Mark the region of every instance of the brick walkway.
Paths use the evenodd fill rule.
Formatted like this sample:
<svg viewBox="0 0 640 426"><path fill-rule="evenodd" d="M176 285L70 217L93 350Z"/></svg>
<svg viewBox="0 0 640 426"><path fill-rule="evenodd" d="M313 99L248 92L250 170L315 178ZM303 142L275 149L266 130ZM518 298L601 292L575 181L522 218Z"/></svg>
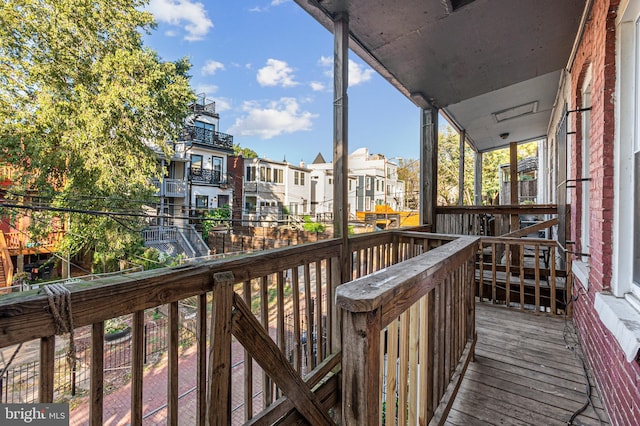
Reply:
<svg viewBox="0 0 640 426"><path fill-rule="evenodd" d="M143 425L166 425L167 409L165 405L167 400L167 360L166 355L153 365L145 367L143 389ZM178 424L183 425L196 425L196 346L195 344L179 355L179 413ZM104 397L103 424L113 426L130 424L130 406L131 384L129 383ZM232 373L232 424L239 425L244 424L244 411L242 407L244 397L243 379L244 381L243 357L244 351L239 343L234 342L232 350L232 363L234 367ZM89 397L82 397L71 402L75 408L70 411L70 426L89 425ZM262 373L258 366L254 364L253 372L254 376L254 409L259 409L262 403L260 388ZM124 370L129 373L129 369Z"/></svg>

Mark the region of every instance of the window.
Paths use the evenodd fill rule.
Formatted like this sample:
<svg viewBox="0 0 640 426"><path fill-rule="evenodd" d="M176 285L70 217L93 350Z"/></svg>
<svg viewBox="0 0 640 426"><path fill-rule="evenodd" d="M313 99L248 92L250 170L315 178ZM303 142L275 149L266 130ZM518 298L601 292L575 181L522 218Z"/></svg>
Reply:
<svg viewBox="0 0 640 426"><path fill-rule="evenodd" d="M305 174L304 172L300 172L300 185L303 186L305 185Z"/></svg>
<svg viewBox="0 0 640 426"><path fill-rule="evenodd" d="M300 171L295 171L294 174L294 184L304 186L305 182L305 173Z"/></svg>
<svg viewBox="0 0 640 426"><path fill-rule="evenodd" d="M196 203L196 208L199 209L204 209L208 208L208 196L204 195L196 195L195 199Z"/></svg>
<svg viewBox="0 0 640 426"><path fill-rule="evenodd" d="M201 175L202 173L203 158L202 155L191 154L191 173L195 175Z"/></svg>
<svg viewBox="0 0 640 426"><path fill-rule="evenodd" d="M266 167L267 166L261 166L260 169L260 181L265 182L271 182L271 169Z"/></svg>
<svg viewBox="0 0 640 426"><path fill-rule="evenodd" d="M247 214L255 214L256 212L257 200L255 196L247 196L245 199L245 209Z"/></svg>
<svg viewBox="0 0 640 426"><path fill-rule="evenodd" d="M213 136L215 131L215 127L213 124L200 121L195 121L194 125L196 133L196 139L202 141L206 143L213 143Z"/></svg>
<svg viewBox="0 0 640 426"><path fill-rule="evenodd" d="M213 169L213 176L214 182L220 182L222 178L223 168L223 158L221 157L214 157L216 156L212 157Z"/></svg>
<svg viewBox="0 0 640 426"><path fill-rule="evenodd" d="M284 173L283 169L276 168L273 172L274 174L274 183L276 183L280 184L284 183Z"/></svg>
<svg viewBox="0 0 640 426"><path fill-rule="evenodd" d="M246 169L246 181L251 182L255 181L256 179L256 167L254 166L247 166Z"/></svg>
<svg viewBox="0 0 640 426"><path fill-rule="evenodd" d="M370 177L365 177L366 185L366 190L371 190L372 184L372 178Z"/></svg>

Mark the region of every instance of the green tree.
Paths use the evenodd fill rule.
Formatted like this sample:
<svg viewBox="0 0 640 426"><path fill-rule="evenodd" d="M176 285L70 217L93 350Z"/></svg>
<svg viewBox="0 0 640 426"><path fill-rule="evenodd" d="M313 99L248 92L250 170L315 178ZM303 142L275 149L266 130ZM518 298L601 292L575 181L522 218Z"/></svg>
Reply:
<svg viewBox="0 0 640 426"><path fill-rule="evenodd" d="M233 145L234 155L238 156L241 155L245 158L258 158L258 154L255 151L245 147L245 148L241 147L238 143Z"/></svg>
<svg viewBox="0 0 640 426"><path fill-rule="evenodd" d="M405 185L405 202L408 209L415 210L418 208L419 201L420 181L420 161L415 159L400 159L398 165L398 179L404 181Z"/></svg>
<svg viewBox="0 0 640 426"><path fill-rule="evenodd" d="M437 205L457 205L459 196L459 163L460 159L459 134L452 129L451 127L447 126L444 132L439 133L438 148L438 179L437 192L438 196ZM464 204L472 204L473 200L473 188L474 154L471 148L465 145L464 166L464 183L462 196Z"/></svg>
<svg viewBox="0 0 640 426"><path fill-rule="evenodd" d="M510 152L509 148L505 148L483 153L482 188L483 197L489 205L497 202L500 191L500 178L499 173L501 165L509 164L510 158ZM530 157L537 156L537 141L518 145L517 154L518 161Z"/></svg>
<svg viewBox="0 0 640 426"><path fill-rule="evenodd" d="M152 147L169 157L173 148L169 142L175 139L194 96L189 87L189 62L184 59L174 62L162 62L157 53L143 46L142 34L154 28L153 16L143 9L146 2L141 0L6 0L0 4L0 157L16 170L7 195L26 204L33 202L25 194L37 195L42 205L59 208L64 211L69 209L99 211L102 215L73 212L67 217L70 225L62 248L72 254L84 249L121 256L139 243L139 232L143 224L143 204L153 196L152 178L161 176ZM117 216L107 212L127 212L133 216ZM46 223L44 216L35 223Z"/></svg>
<svg viewBox="0 0 640 426"><path fill-rule="evenodd" d="M204 215L204 220L202 220L202 233L205 240L208 239L209 233L215 226L224 225L229 229L230 225L231 213L231 209L229 205L224 205L224 206L211 210L207 211Z"/></svg>

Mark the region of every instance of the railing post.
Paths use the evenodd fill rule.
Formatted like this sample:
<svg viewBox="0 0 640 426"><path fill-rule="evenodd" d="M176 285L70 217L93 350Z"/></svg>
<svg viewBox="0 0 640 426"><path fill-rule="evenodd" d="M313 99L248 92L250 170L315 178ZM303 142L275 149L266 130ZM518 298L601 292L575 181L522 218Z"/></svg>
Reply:
<svg viewBox="0 0 640 426"><path fill-rule="evenodd" d="M359 312L343 311L343 346L350 349L343 352L342 366L343 377L342 381L343 389L342 407L343 415L343 424L352 425L368 425L379 424L380 414L380 350L381 316L380 308L370 312Z"/></svg>
<svg viewBox="0 0 640 426"><path fill-rule="evenodd" d="M209 362L209 379L207 412L207 424L211 426L215 425L224 426L231 424L231 345L232 323L231 325L233 300L232 301L234 276L232 272L215 273L213 279L214 283L210 335Z"/></svg>

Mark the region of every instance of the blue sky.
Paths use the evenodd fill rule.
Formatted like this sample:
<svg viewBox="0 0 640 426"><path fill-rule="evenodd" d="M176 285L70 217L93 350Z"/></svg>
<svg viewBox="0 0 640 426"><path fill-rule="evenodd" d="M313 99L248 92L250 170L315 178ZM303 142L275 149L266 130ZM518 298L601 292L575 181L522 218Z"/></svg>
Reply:
<svg viewBox="0 0 640 426"><path fill-rule="evenodd" d="M157 51L164 60L175 60L186 55L192 64L191 83L197 93L206 93L207 98L214 100L220 116L220 131L234 135L234 142L254 150L262 157L296 163L303 161L310 163L320 151L328 162L332 159L333 97L333 36L291 0L151 0L147 8L154 15L158 25L156 30L145 38L145 44ZM419 109L354 54L350 52L349 99L349 152L362 147L391 158L417 159L419 155Z"/></svg>

